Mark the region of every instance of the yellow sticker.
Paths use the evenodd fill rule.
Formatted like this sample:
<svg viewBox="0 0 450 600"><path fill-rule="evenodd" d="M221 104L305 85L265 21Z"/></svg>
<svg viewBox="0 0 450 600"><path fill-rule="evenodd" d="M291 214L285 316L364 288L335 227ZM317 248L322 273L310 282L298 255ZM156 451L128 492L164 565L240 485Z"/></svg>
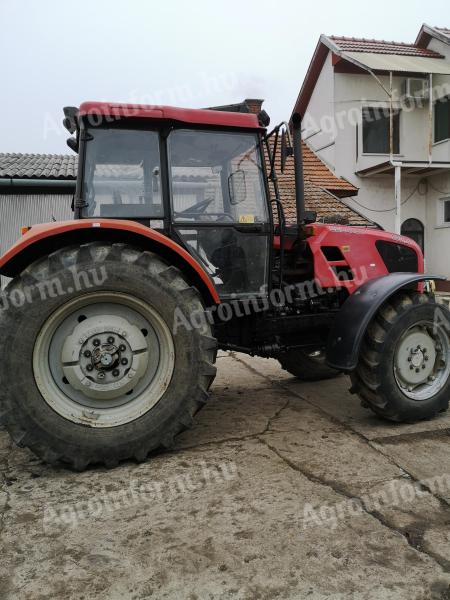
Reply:
<svg viewBox="0 0 450 600"><path fill-rule="evenodd" d="M239 216L239 223L254 223L255 221L255 215L251 214L243 214Z"/></svg>
<svg viewBox="0 0 450 600"><path fill-rule="evenodd" d="M342 252L346 253L350 251L350 246L348 245L344 245L341 247L342 251Z"/></svg>

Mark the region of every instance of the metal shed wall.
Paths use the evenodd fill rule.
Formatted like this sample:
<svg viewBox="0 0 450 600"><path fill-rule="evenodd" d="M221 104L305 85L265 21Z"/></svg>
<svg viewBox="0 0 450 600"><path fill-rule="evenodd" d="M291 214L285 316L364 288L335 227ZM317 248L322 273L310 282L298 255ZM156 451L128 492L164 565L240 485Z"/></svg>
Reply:
<svg viewBox="0 0 450 600"><path fill-rule="evenodd" d="M21 227L41 223L52 221L52 217L58 221L73 219L73 213L71 209L72 194L50 194L42 193L20 194L16 193L14 194L0 194L0 251L2 255L21 235ZM9 279L1 276L1 285L3 288Z"/></svg>

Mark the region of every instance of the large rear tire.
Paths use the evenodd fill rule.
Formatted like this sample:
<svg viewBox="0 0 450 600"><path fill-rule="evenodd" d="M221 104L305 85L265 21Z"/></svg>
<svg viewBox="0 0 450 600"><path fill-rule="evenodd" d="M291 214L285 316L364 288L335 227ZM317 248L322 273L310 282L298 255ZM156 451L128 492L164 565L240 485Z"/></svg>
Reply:
<svg viewBox="0 0 450 600"><path fill-rule="evenodd" d="M187 283L180 271L152 253L125 245L96 242L75 247L63 248L29 266L22 274L10 283L6 291L7 306L0 316L0 413L3 423L17 444L28 447L43 460L52 463L60 461L80 471L92 463L113 466L126 459L144 460L150 451L171 447L177 434L191 425L193 417L207 400L209 388L214 378L217 343L211 332L199 292ZM192 313L197 313L196 327L190 326Z"/></svg>
<svg viewBox="0 0 450 600"><path fill-rule="evenodd" d="M333 378L339 375L339 371L328 366L325 361L325 352L321 349L311 351L296 349L281 354L277 357L283 369L287 371L299 379L306 381L318 381Z"/></svg>
<svg viewBox="0 0 450 600"><path fill-rule="evenodd" d="M433 298L425 294L411 293L401 293L390 300L381 308L368 328L362 346L357 368L351 375L354 390L361 396L363 405L371 409L378 415L386 419L397 422L412 422L431 418L448 408L450 393L450 312L442 305L436 304Z"/></svg>

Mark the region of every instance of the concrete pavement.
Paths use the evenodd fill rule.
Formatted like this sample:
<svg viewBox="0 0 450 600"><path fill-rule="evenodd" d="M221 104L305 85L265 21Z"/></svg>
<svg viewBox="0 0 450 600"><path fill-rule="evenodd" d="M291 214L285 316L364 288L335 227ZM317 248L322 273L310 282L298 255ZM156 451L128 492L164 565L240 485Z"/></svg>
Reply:
<svg viewBox="0 0 450 600"><path fill-rule="evenodd" d="M282 370L276 361L222 353L218 359L219 370L210 402L197 417L195 428L179 436L175 451L157 456L142 464L127 463L112 471L93 469L81 474L45 466L27 451L12 447L5 432L0 430L0 466L2 477L0 496L0 598L10 599L189 599L384 599L450 599L450 414L444 414L432 421L411 425L396 425L383 422L359 406L357 398L349 394L346 376L320 383L301 383Z"/></svg>

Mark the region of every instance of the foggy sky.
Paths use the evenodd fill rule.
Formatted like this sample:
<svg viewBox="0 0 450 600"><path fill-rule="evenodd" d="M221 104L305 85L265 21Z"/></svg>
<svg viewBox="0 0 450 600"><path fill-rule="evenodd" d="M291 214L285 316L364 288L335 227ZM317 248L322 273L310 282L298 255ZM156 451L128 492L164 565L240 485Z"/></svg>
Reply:
<svg viewBox="0 0 450 600"><path fill-rule="evenodd" d="M0 92L0 152L71 153L65 142L68 134L61 125L63 105L78 105L85 100L103 100L201 107L241 101L246 97L263 98L273 123L289 117L320 33L413 42L422 23L450 27L448 0L395 2L382 0L374 4L353 0L345 1L243 0L188 0L67 1L0 0L0 53L2 69Z"/></svg>

